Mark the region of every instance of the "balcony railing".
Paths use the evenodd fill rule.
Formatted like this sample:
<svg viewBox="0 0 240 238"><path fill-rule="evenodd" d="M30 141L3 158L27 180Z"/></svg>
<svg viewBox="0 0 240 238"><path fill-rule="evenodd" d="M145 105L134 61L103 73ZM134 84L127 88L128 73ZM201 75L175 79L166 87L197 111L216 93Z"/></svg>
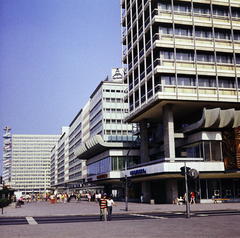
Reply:
<svg viewBox="0 0 240 238"><path fill-rule="evenodd" d="M142 80L145 76L145 72L142 72L140 75L140 80Z"/></svg>
<svg viewBox="0 0 240 238"><path fill-rule="evenodd" d="M152 70L152 65L149 65L147 68L147 74L149 74Z"/></svg>
<svg viewBox="0 0 240 238"><path fill-rule="evenodd" d="M138 61L138 57L137 55L134 59L134 66Z"/></svg>
<svg viewBox="0 0 240 238"><path fill-rule="evenodd" d="M145 28L147 28L147 27L150 23L150 17L148 17L145 22Z"/></svg>
<svg viewBox="0 0 240 238"><path fill-rule="evenodd" d="M134 85L136 86L139 82L139 79L137 77L134 81Z"/></svg>
<svg viewBox="0 0 240 238"><path fill-rule="evenodd" d="M154 9L151 14L152 19L153 18L156 16L167 17L172 18L172 10L158 9ZM199 13L193 13L195 22L197 24L198 21L205 21L211 23L211 14ZM213 15L213 19L215 24L230 24L230 18L229 16L225 16ZM174 18L177 19L187 19L191 20L192 16L192 12L176 11L174 11ZM232 23L238 25L240 22L239 23L240 18L238 17L232 17Z"/></svg>
<svg viewBox="0 0 240 238"><path fill-rule="evenodd" d="M146 45L146 52L151 46L151 40L149 40Z"/></svg>

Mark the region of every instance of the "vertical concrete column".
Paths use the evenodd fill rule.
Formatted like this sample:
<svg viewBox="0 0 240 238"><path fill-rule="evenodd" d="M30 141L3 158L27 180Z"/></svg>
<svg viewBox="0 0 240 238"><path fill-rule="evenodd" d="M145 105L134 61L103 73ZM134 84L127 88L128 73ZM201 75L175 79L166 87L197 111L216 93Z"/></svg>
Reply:
<svg viewBox="0 0 240 238"><path fill-rule="evenodd" d="M163 124L164 142L164 157L167 158L175 158L175 150L174 131L174 124L173 115L172 104L168 104L163 107Z"/></svg>
<svg viewBox="0 0 240 238"><path fill-rule="evenodd" d="M172 203L178 196L178 189L177 180L175 179L168 179L170 180L166 180L166 199L168 204L172 204Z"/></svg>
<svg viewBox="0 0 240 238"><path fill-rule="evenodd" d="M148 136L147 123L146 119L144 119L140 121L140 132L141 142L140 149L141 163L147 162L149 161L148 148Z"/></svg>
<svg viewBox="0 0 240 238"><path fill-rule="evenodd" d="M143 200L144 203L150 203L151 195L151 185L149 181L143 181L142 184Z"/></svg>

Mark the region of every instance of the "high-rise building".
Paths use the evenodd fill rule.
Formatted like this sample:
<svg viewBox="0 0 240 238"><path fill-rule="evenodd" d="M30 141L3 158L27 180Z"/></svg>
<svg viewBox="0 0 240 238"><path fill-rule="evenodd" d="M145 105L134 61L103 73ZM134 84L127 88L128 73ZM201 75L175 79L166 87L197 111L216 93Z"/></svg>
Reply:
<svg viewBox="0 0 240 238"><path fill-rule="evenodd" d="M124 123L123 121L125 116L128 111L127 104L123 102L124 90L127 86L122 83L123 73L122 68L116 68L112 70L112 75L111 79L108 77L97 86L86 105L82 108L70 124L67 132L62 135L56 146L52 149L51 156L51 186L56 188L58 192L74 192L78 191L95 193L104 190L110 192L116 196L121 196L123 188L120 182L121 173L124 166L124 158L132 144L133 139L132 130L132 124ZM130 164L135 164L139 157L139 151L133 149L129 155Z"/></svg>
<svg viewBox="0 0 240 238"><path fill-rule="evenodd" d="M11 183L13 188L19 191L25 191L26 193L39 192L47 192L50 188L50 154L53 147L59 139L61 135L32 135L12 134L12 154Z"/></svg>
<svg viewBox="0 0 240 238"><path fill-rule="evenodd" d="M162 203L166 202L170 203L176 198L184 194L184 183L179 170L184 164L199 171L199 179L191 182L189 188L195 192L197 200L211 199L215 194L219 197L236 198L240 197L240 164L238 147L239 141L239 123L240 51L240 1L228 0L215 1L183 0L121 0L122 49L123 53L122 59L126 74L123 81L129 86L124 100L129 104L129 112L124 121L138 123L141 140L141 161L137 168L142 168L143 173L136 173L129 169L128 174L132 179L132 183L139 183L146 202L152 199Z"/></svg>
<svg viewBox="0 0 240 238"><path fill-rule="evenodd" d="M84 125L84 127L88 127L89 135L79 146L75 148L74 153L78 159L86 160L87 170L86 183L104 186L105 192L111 193L115 196L121 197L123 193L123 189L120 182L122 169L124 168L124 160L130 147L131 147L134 137L132 133L132 124L124 123L124 118L128 111L127 104L123 102L124 90L126 86L122 82L123 74L122 70L116 69L113 74L112 79L113 80L107 79L99 84L96 89L90 97L88 113L88 119ZM139 157L139 151L132 149L129 160L131 164L135 164Z"/></svg>
<svg viewBox="0 0 240 238"><path fill-rule="evenodd" d="M3 173L2 180L3 181L5 185L10 185L11 179L11 146L12 148L11 141L11 136L10 132L11 128L8 126L4 127L4 129L5 132L3 136L4 139L3 144L3 162L2 166L3 170L2 169Z"/></svg>

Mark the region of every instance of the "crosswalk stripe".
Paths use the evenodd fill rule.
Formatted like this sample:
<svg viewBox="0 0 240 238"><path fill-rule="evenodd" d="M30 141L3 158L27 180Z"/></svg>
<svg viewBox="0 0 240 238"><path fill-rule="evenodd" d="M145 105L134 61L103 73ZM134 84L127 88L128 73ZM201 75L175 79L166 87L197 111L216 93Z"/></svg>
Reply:
<svg viewBox="0 0 240 238"><path fill-rule="evenodd" d="M167 219L169 218L155 216L146 215L138 214L130 214L134 216L139 216L152 218L157 219Z"/></svg>
<svg viewBox="0 0 240 238"><path fill-rule="evenodd" d="M34 217L26 217L27 221L28 221L29 225L37 225L38 223L32 218Z"/></svg>

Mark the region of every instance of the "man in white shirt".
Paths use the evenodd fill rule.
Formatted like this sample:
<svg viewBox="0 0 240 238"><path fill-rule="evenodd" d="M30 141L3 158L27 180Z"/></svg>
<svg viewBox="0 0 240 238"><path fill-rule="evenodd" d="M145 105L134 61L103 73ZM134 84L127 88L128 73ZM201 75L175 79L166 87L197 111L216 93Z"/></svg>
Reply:
<svg viewBox="0 0 240 238"><path fill-rule="evenodd" d="M116 205L112 199L110 195L108 199L107 198L107 203L108 217L108 221L111 221L112 207L112 205L116 206Z"/></svg>

